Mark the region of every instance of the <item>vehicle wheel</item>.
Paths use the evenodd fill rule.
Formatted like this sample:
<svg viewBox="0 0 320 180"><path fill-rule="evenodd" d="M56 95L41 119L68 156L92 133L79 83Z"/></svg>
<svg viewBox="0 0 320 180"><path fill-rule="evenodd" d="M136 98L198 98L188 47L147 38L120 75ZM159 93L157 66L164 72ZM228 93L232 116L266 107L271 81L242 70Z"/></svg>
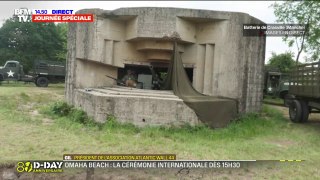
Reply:
<svg viewBox="0 0 320 180"><path fill-rule="evenodd" d="M308 120L309 114L310 112L309 107L306 101L301 100L300 102L302 111L302 115L300 123L301 122L307 122Z"/></svg>
<svg viewBox="0 0 320 180"><path fill-rule="evenodd" d="M289 113L290 119L291 121L296 123L300 122L300 121L302 117L302 108L300 102L297 100L293 100L290 104L289 109Z"/></svg>
<svg viewBox="0 0 320 180"><path fill-rule="evenodd" d="M39 87L47 87L49 82L47 78L45 77L39 77L36 82L36 85Z"/></svg>

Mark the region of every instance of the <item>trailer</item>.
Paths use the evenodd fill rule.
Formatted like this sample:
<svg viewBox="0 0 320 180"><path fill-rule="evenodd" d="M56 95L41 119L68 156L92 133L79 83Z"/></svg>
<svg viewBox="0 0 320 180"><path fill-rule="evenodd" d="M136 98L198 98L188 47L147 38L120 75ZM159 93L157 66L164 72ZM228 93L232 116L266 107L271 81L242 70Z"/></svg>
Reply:
<svg viewBox="0 0 320 180"><path fill-rule="evenodd" d="M23 65L21 65L19 61L12 60L8 60L3 67L0 67L0 81L15 81L34 82L36 86L41 87L47 87L49 83L53 83L64 82L65 78L65 63L61 62L53 61L40 60L34 61L33 67L31 71L27 74L25 74L23 69Z"/></svg>
<svg viewBox="0 0 320 180"><path fill-rule="evenodd" d="M32 74L34 77L34 81L37 87L47 87L49 83L55 83L64 82L65 78L65 71L66 69L65 64L64 62L52 61L39 60L34 62L33 70Z"/></svg>
<svg viewBox="0 0 320 180"><path fill-rule="evenodd" d="M296 66L290 73L289 92L286 98L289 103L289 115L292 122L299 123L307 122L309 117L309 113L320 113L320 60L319 62L309 63Z"/></svg>

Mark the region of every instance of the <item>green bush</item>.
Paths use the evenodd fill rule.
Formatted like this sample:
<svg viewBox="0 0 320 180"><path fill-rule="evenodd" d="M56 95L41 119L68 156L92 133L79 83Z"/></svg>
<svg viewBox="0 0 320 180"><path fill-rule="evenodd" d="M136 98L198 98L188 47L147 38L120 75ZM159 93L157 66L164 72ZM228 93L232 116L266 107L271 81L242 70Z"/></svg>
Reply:
<svg viewBox="0 0 320 180"><path fill-rule="evenodd" d="M71 120L76 122L84 124L88 124L91 121L92 122L85 112L84 111L73 107L70 112L68 116L69 116Z"/></svg>
<svg viewBox="0 0 320 180"><path fill-rule="evenodd" d="M121 126L121 124L115 119L117 118L112 115L109 115L107 118L105 125L107 128L115 128Z"/></svg>
<svg viewBox="0 0 320 180"><path fill-rule="evenodd" d="M66 102L60 101L56 102L50 107L50 109L53 113L54 114L60 116L65 116L69 115L70 112L72 108L72 106L69 106Z"/></svg>
<svg viewBox="0 0 320 180"><path fill-rule="evenodd" d="M49 107L49 111L48 114L56 115L60 117L65 117L70 120L74 122L75 122L87 125L98 125L99 123L94 122L84 111L73 106L69 105L65 102L61 101L59 101L54 103ZM101 126L100 124L99 126Z"/></svg>

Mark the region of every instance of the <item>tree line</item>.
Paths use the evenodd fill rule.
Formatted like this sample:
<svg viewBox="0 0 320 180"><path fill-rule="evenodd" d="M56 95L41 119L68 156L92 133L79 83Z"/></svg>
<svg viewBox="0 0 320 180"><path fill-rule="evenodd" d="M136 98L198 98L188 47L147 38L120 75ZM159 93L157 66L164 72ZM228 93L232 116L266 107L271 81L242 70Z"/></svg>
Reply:
<svg viewBox="0 0 320 180"><path fill-rule="evenodd" d="M271 58L269 60L267 67L271 67L276 68L285 73L289 72L296 65L301 64L299 60L301 59L301 53L305 52L307 55L305 62L319 61L320 55L320 17L319 19L320 11L320 2L312 0L306 0L304 1L295 1L275 2L272 6L278 23L291 24L304 24L307 28L305 32L302 36L296 37L284 36L283 41L287 43L289 47L296 46L297 50L297 54L295 55L291 52L287 52L279 54L273 53Z"/></svg>
<svg viewBox="0 0 320 180"><path fill-rule="evenodd" d="M43 60L66 61L67 43L67 37L68 25L65 23L20 23L17 18L18 17L13 16L5 21L0 30L0 66L3 66L7 60L16 60L20 62L24 67L25 73L32 69L33 63L36 60Z"/></svg>

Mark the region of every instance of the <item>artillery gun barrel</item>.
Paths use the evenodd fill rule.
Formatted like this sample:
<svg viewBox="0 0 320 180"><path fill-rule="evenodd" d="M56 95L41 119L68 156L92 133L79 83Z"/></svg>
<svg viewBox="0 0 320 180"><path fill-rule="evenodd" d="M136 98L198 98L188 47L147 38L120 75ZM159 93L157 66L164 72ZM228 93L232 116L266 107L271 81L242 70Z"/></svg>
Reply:
<svg viewBox="0 0 320 180"><path fill-rule="evenodd" d="M121 80L115 78L107 75L105 75L105 76L114 80L121 85L126 86L122 81L121 83Z"/></svg>

